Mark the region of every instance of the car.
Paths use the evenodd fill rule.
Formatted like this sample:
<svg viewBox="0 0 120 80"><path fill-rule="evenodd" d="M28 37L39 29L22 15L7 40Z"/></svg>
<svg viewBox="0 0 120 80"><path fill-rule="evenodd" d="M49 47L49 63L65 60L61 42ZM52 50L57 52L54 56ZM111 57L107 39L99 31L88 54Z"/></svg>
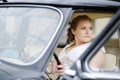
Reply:
<svg viewBox="0 0 120 80"><path fill-rule="evenodd" d="M49 76L46 72L47 65L55 61L59 62L58 56L62 48L67 44L68 44L66 40L67 40L66 31L67 29L70 25L72 19L78 15L83 15L83 14L87 15L91 17L93 21L95 29L94 30L94 39L92 43L78 59L74 62L73 66L71 66L70 70L63 75L63 76L58 79L63 80L116 80L120 80L120 45L120 4L119 0L72 0L74 1L66 0L63 1L59 0L22 0L1 0L0 5L0 80L42 80L51 79L55 80L56 76L55 76L51 78ZM103 47L104 46L106 50L105 58L105 62L103 68L96 70L91 69L89 65L90 60L91 60L99 49ZM55 59L53 58L55 55Z"/></svg>

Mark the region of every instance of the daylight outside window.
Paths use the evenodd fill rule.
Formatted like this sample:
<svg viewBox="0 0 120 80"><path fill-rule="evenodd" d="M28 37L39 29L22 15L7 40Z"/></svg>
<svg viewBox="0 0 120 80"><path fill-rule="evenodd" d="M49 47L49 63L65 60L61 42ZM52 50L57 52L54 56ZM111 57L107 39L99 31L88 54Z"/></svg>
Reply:
<svg viewBox="0 0 120 80"><path fill-rule="evenodd" d="M31 62L37 59L38 57L44 55L42 54L44 50L48 44L52 37L59 23L61 17L59 13L56 11L52 9L46 8L1 8L0 11L0 59L1 59L12 62L17 63L26 63Z"/></svg>

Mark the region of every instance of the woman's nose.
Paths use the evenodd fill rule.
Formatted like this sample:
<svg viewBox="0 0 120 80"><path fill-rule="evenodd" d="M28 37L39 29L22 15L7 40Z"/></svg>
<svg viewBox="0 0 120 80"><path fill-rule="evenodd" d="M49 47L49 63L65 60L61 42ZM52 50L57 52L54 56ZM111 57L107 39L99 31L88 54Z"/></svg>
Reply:
<svg viewBox="0 0 120 80"><path fill-rule="evenodd" d="M91 31L88 27L88 29L86 29L86 33L89 33Z"/></svg>

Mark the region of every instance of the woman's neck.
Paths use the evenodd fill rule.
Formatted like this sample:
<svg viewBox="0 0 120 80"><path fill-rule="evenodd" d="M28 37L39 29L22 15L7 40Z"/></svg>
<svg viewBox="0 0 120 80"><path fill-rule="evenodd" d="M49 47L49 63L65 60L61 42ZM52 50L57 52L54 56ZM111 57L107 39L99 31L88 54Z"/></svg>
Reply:
<svg viewBox="0 0 120 80"><path fill-rule="evenodd" d="M76 42L75 41L74 46L84 45L82 44L90 43L88 42Z"/></svg>

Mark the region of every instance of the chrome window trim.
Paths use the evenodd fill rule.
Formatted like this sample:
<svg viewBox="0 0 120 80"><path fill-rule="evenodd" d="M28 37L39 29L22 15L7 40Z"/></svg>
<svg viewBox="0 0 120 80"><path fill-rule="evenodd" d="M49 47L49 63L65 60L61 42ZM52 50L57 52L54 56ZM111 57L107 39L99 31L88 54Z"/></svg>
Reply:
<svg viewBox="0 0 120 80"><path fill-rule="evenodd" d="M119 41L118 40L119 44L119 48L120 46L120 29L119 27L118 34L118 39Z"/></svg>
<svg viewBox="0 0 120 80"><path fill-rule="evenodd" d="M86 73L88 72L84 72L80 75L84 77L83 78L97 79L116 79L120 80L120 74L116 72L116 73L113 74L112 72L101 72L103 73L99 72L94 72ZM112 76L111 77L111 75L112 75Z"/></svg>

